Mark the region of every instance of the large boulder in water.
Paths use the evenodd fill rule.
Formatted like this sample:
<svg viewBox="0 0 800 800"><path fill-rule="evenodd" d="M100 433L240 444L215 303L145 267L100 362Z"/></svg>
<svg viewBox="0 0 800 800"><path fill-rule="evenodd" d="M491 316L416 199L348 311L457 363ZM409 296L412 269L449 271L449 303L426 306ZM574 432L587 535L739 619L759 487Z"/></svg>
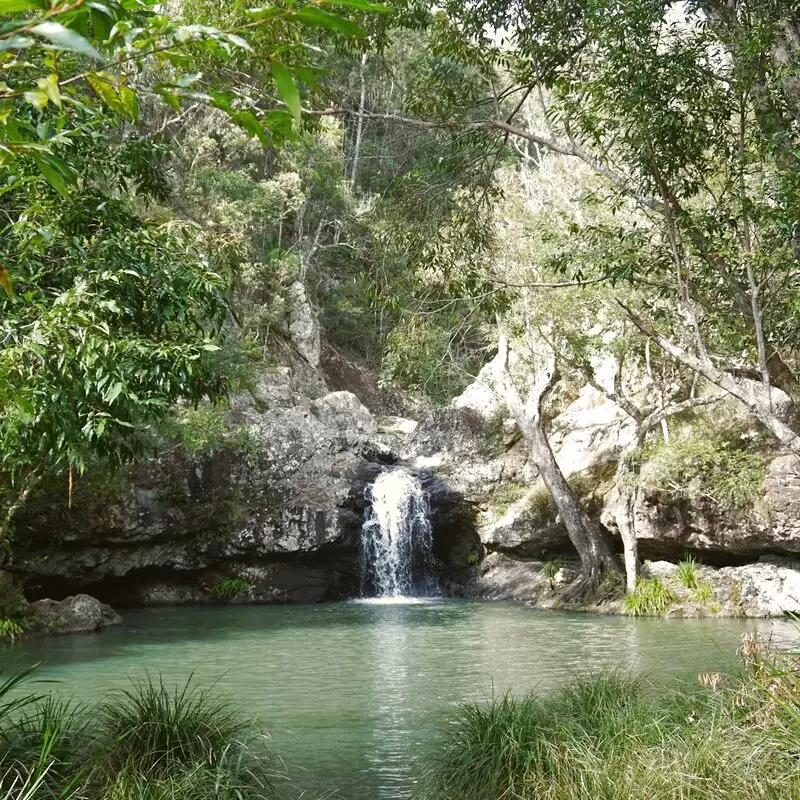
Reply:
<svg viewBox="0 0 800 800"><path fill-rule="evenodd" d="M113 608L86 594L79 594L60 601L44 599L33 602L28 606L27 615L34 631L42 633L68 633L95 632L110 626L120 625L123 621Z"/></svg>

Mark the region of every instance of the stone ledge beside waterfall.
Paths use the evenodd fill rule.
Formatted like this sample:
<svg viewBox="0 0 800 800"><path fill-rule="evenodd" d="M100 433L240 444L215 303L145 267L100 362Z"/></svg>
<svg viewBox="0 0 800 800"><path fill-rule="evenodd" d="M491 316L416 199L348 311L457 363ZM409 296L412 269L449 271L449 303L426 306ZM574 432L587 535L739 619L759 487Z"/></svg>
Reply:
<svg viewBox="0 0 800 800"><path fill-rule="evenodd" d="M700 600L696 591L688 589L679 582L676 564L669 562L644 562L643 575L650 577L658 577L675 598L660 615L667 619L744 617L753 618L777 617L800 615L800 563L775 559L736 567L717 568L698 566L700 585L706 587ZM579 607L564 604L559 598L561 590L578 574L579 562L567 560L554 571L547 568L554 562L548 562L511 558L500 553L491 553L475 571L472 579L465 587L464 596L475 599L522 601L535 608L574 610L611 614L626 614L621 598L607 599Z"/></svg>

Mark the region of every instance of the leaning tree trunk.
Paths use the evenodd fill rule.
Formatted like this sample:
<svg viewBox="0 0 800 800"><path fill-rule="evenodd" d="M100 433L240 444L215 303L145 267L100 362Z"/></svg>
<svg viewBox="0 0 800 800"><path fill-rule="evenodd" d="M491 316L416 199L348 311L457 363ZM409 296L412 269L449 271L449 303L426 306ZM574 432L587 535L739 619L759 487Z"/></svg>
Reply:
<svg viewBox="0 0 800 800"><path fill-rule="evenodd" d="M546 435L541 416L541 405L545 395L555 383L555 369L551 370L547 376L536 382L527 403L523 403L511 377L505 360L502 366L501 380L504 399L525 440L532 459L537 466L544 484L551 496L569 537L581 560L582 574L581 579L567 591L568 599L577 599L593 594L597 588L603 571L620 572L619 564L598 524L588 516L568 483L556 460Z"/></svg>

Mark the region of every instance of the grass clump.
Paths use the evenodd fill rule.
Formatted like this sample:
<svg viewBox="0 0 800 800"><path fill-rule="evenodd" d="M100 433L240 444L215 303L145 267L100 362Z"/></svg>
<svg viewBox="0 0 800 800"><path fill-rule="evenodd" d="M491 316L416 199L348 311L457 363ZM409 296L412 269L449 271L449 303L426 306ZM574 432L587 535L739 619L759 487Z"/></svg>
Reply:
<svg viewBox="0 0 800 800"><path fill-rule="evenodd" d="M261 739L251 735L249 726L228 704L195 687L191 680L181 687L171 689L161 681L148 678L108 697L96 708L88 709L50 697L20 693L19 688L30 678L30 670L0 685L0 800L265 800L273 797L271 761Z"/></svg>
<svg viewBox="0 0 800 800"><path fill-rule="evenodd" d="M101 705L99 712L99 730L102 740L108 743L103 753L103 764L112 775L127 769L153 777L172 774L177 770L199 764L215 765L231 742L238 741L245 733L247 727L225 703L194 687L189 681L181 688L170 689L160 680L147 679L113 695Z"/></svg>
<svg viewBox="0 0 800 800"><path fill-rule="evenodd" d="M209 589L209 595L213 598L219 600L230 600L244 593L250 589L251 585L247 580L238 578L227 578L219 580Z"/></svg>
<svg viewBox="0 0 800 800"><path fill-rule="evenodd" d="M24 633L24 628L22 623L18 620L7 618L0 618L0 640L11 641L15 641L21 637Z"/></svg>
<svg viewBox="0 0 800 800"><path fill-rule="evenodd" d="M623 613L633 616L662 616L677 600L676 594L659 578L641 578L637 580L636 588L634 592L625 596L623 600Z"/></svg>
<svg viewBox="0 0 800 800"><path fill-rule="evenodd" d="M507 482L497 486L492 493L491 498L491 510L497 516L501 516L516 502L523 497L527 489L525 485L513 482Z"/></svg>
<svg viewBox="0 0 800 800"><path fill-rule="evenodd" d="M420 800L652 800L657 797L690 800L761 800L800 797L800 675L795 668L777 667L772 659L752 654L743 679L726 684L721 676L700 676L703 686L688 694L655 695L652 687L637 679L607 674L575 681L551 696L499 697L486 704L463 705L448 725L440 746L430 752Z"/></svg>
<svg viewBox="0 0 800 800"><path fill-rule="evenodd" d="M681 585L690 590L698 588L700 581L696 560L690 555L678 562L676 574L677 579Z"/></svg>
<svg viewBox="0 0 800 800"><path fill-rule="evenodd" d="M563 568L564 564L563 559L557 557L544 562L541 568L541 574L550 580L554 580L560 570Z"/></svg>
<svg viewBox="0 0 800 800"><path fill-rule="evenodd" d="M701 605L710 606L714 600L714 594L712 586L706 582L700 582L691 592L691 597L693 601Z"/></svg>

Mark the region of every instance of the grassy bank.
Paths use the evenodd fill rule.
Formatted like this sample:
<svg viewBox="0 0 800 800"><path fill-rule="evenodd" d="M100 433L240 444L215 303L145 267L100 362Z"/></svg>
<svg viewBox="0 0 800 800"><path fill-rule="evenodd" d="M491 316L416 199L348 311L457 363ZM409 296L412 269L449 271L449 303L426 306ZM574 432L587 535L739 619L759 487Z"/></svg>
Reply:
<svg viewBox="0 0 800 800"><path fill-rule="evenodd" d="M465 705L451 722L441 746L429 755L423 800L647 800L670 798L685 800L740 800L800 798L800 676L793 656L778 656L753 638L745 638L742 647L743 669L740 677L726 681L720 674L700 676L701 685L691 694L658 694L643 680L605 674L569 685L553 696L503 697L483 705Z"/></svg>
<svg viewBox="0 0 800 800"><path fill-rule="evenodd" d="M10 678L0 686L0 800L265 800L274 798L275 765L263 738L251 733L251 726L222 701L189 684L175 690L149 679L110 695L97 706L89 708L23 690L37 688L30 672Z"/></svg>

